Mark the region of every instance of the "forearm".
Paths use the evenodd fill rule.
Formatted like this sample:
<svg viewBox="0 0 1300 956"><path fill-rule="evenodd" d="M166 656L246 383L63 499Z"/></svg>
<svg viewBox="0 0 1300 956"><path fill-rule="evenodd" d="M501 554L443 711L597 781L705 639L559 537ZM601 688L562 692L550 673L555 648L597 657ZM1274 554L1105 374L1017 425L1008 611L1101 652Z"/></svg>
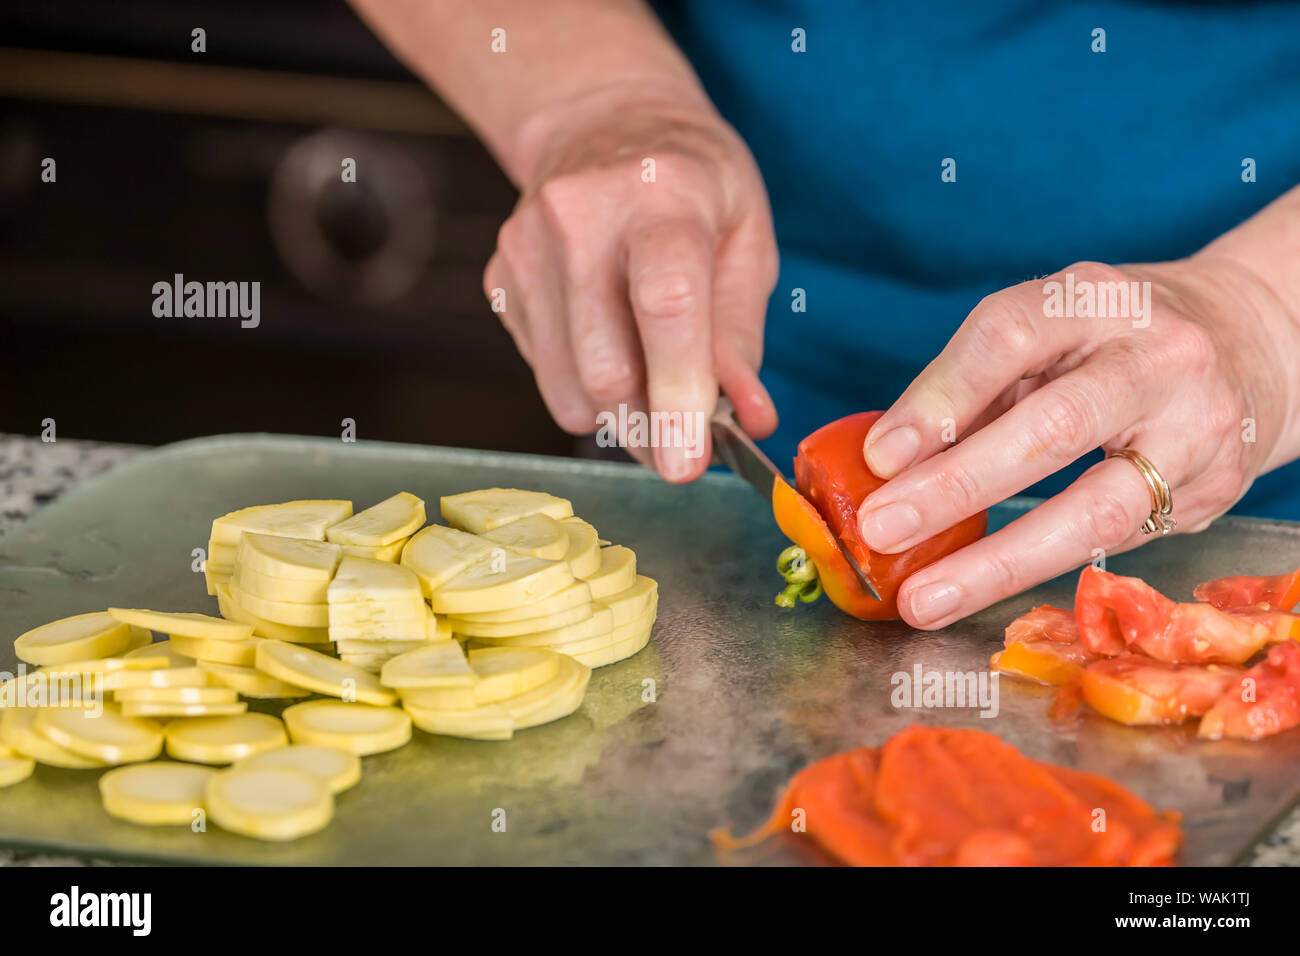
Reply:
<svg viewBox="0 0 1300 956"><path fill-rule="evenodd" d="M1256 316L1265 323L1270 345L1282 359L1282 380L1260 383L1263 389L1283 391L1284 417L1277 446L1267 463L1269 470L1300 457L1300 364L1293 358L1300 353L1300 250L1300 186L1296 187L1192 256L1191 264L1201 260L1231 267L1227 270L1216 270L1237 296L1242 321L1253 321ZM1234 270L1240 281L1232 279Z"/></svg>
<svg viewBox="0 0 1300 956"><path fill-rule="evenodd" d="M362 18L415 73L437 90L482 138L517 185L531 181L543 143L576 110L599 108L602 97L614 103L632 97L711 109L696 76L650 10L638 0L350 0ZM505 52L492 52L493 29L505 30Z"/></svg>

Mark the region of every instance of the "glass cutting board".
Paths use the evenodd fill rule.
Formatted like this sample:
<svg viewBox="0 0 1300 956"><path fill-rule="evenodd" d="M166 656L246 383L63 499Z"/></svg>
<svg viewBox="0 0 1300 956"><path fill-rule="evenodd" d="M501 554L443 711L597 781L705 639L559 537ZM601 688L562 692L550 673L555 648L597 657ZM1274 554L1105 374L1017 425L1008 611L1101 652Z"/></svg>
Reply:
<svg viewBox="0 0 1300 956"><path fill-rule="evenodd" d="M38 767L33 779L0 791L0 844L107 858L172 862L270 864L794 864L822 861L786 837L735 855L715 852L706 833L719 825L747 832L766 818L788 776L813 760L854 746L878 744L912 722L975 727L993 732L1030 756L1111 776L1154 804L1183 812L1187 837L1182 863L1219 864L1234 862L1295 799L1300 788L1300 730L1256 744L1199 742L1187 728L1131 730L1089 715L1056 727L1045 716L1052 691L1003 678L997 717L982 718L976 709L897 709L890 704L891 676L902 671L984 671L1008 621L1037 603L1072 603L1073 573L937 633L913 632L901 623L858 623L823 602L784 612L772 604L781 583L773 562L785 543L761 498L732 475L712 474L687 487L671 487L637 466L400 445L260 435L197 439L145 453L71 491L0 541L0 669L13 671L12 637L47 620L115 605L215 612L191 553L206 544L212 517L241 506L306 497L347 497L361 508L403 489L425 498L435 516L439 496L491 485L536 488L563 496L607 538L635 549L641 571L660 581L659 614L652 643L634 658L594 671L586 701L575 715L498 743L425 736L396 752L365 758L363 782L339 796L334 823L319 834L288 844L262 843L217 829L147 828L113 820L99 806L95 772ZM1223 573L1269 573L1300 564L1300 525L1226 518L1205 533L1161 541L1109 561L1109 570L1141 576L1165 592L1187 600L1194 582ZM995 510L993 524L1004 524L1030 503L1015 500Z"/></svg>

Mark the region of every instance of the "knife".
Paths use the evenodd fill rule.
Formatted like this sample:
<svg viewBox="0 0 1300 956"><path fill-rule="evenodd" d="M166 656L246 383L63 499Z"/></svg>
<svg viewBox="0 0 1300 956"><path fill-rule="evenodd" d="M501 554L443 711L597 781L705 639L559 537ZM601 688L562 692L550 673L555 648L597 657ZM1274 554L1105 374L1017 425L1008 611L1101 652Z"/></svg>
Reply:
<svg viewBox="0 0 1300 956"><path fill-rule="evenodd" d="M762 495L770 502L775 478L784 478L779 470L743 430L735 419L734 408L729 400L724 397L719 400L710 424L715 453L720 461ZM849 551L832 531L832 536L837 546L858 579L860 586L876 600L881 600L880 595Z"/></svg>

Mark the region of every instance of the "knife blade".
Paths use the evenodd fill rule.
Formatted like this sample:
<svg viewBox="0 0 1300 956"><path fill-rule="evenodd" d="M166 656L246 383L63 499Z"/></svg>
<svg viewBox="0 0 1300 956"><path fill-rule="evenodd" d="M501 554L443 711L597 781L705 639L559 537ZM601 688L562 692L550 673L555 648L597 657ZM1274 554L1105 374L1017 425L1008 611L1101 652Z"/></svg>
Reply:
<svg viewBox="0 0 1300 956"><path fill-rule="evenodd" d="M779 477L785 480L780 471L744 431L736 420L733 407L728 399L720 397L710 424L715 453L720 461L762 495L770 503L775 479ZM841 553L858 579L860 586L876 600L881 600L878 592L847 548L832 531L832 536Z"/></svg>

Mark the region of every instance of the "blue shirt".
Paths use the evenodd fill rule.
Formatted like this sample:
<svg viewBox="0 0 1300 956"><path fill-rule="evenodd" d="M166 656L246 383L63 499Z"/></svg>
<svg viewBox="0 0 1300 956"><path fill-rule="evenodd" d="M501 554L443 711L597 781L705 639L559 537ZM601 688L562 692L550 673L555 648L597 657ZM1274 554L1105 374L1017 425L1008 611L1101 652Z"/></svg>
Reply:
<svg viewBox="0 0 1300 956"><path fill-rule="evenodd" d="M1300 3L1120 2L1069 3L953 0L686 0L656 8L700 75L713 100L754 151L771 198L782 262L779 284L768 311L763 374L783 420L765 448L778 463L788 463L800 438L833 418L862 409L886 408L942 347L980 297L1083 259L1116 263L1167 260L1190 254L1300 182ZM1260 479L1234 511L1300 520L1300 465L1293 464ZM1030 490L1054 494L1095 456ZM1256 182L1243 182L1243 159L1254 159ZM794 29L804 30L806 53L792 50ZM955 161L956 182L942 181L942 163ZM806 312L791 311L796 288L805 292ZM1093 52L1096 28L1105 30L1105 52Z"/></svg>

